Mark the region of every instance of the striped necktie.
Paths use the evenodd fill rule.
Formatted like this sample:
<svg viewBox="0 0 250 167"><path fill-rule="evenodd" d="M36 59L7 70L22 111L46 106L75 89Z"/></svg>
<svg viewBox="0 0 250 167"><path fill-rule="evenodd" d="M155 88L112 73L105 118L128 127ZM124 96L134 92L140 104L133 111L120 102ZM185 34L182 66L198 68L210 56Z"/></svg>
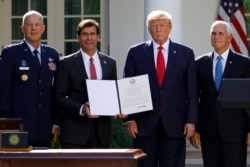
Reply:
<svg viewBox="0 0 250 167"><path fill-rule="evenodd" d="M97 79L96 70L95 66L93 61L95 60L91 57L90 60L90 79Z"/></svg>

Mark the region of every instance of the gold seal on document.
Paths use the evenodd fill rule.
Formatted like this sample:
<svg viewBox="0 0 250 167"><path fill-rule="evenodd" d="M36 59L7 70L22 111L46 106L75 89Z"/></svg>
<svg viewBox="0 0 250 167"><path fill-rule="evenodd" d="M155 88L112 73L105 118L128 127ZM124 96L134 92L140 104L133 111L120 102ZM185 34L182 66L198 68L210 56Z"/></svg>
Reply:
<svg viewBox="0 0 250 167"><path fill-rule="evenodd" d="M21 76L21 78L23 81L27 81L28 79L28 75L24 74Z"/></svg>

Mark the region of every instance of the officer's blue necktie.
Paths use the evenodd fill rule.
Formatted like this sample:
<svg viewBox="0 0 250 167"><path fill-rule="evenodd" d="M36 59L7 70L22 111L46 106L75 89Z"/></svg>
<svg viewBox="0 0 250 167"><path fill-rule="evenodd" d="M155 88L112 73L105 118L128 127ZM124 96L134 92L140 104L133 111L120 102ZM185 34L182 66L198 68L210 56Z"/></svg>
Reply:
<svg viewBox="0 0 250 167"><path fill-rule="evenodd" d="M34 53L34 58L36 65L37 70L40 74L41 69L41 65L38 55L38 51L36 49L32 52Z"/></svg>
<svg viewBox="0 0 250 167"><path fill-rule="evenodd" d="M35 60L38 66L42 65L40 63L40 61L38 55L38 50L34 49L36 50L33 51Z"/></svg>
<svg viewBox="0 0 250 167"><path fill-rule="evenodd" d="M219 90L220 85L222 77L222 72L223 74L222 69L222 60L221 62L222 56L218 56L217 58L217 62L215 68L215 82L217 90Z"/></svg>

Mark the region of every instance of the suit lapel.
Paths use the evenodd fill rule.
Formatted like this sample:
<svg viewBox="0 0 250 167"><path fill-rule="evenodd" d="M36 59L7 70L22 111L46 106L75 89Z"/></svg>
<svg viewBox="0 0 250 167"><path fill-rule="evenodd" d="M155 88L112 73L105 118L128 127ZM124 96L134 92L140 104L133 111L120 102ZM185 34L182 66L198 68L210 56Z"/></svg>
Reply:
<svg viewBox="0 0 250 167"><path fill-rule="evenodd" d="M108 71L107 66L107 61L106 61L104 56L99 52L97 52L97 53L99 57L102 70L102 79L103 79L107 78L106 73L107 75L107 69Z"/></svg>
<svg viewBox="0 0 250 167"><path fill-rule="evenodd" d="M231 71L234 63L233 64L234 60L234 56L232 51L230 49L228 56L224 71L223 76L223 78L230 78Z"/></svg>
<svg viewBox="0 0 250 167"><path fill-rule="evenodd" d="M183 56L179 56L180 52L176 46L177 46L176 43L175 43L170 40L169 43L168 54L166 69L164 78L163 83L162 85L166 85L167 84L169 79L176 77L175 75L176 73L176 69L179 65L180 62L182 58L181 57Z"/></svg>
<svg viewBox="0 0 250 167"><path fill-rule="evenodd" d="M77 70L80 74L81 78L88 79L88 77L87 73L85 69L85 65L84 65L82 56L80 50L79 51L75 53L75 63Z"/></svg>
<svg viewBox="0 0 250 167"><path fill-rule="evenodd" d="M169 47L168 56L167 54L168 58L166 68L165 74L163 82L162 86L163 84L164 86L167 82L169 78L174 77L169 75L174 74L172 71L173 70L176 68L176 58L177 58L176 56L178 53L176 49L175 50L175 45L170 39L169 43Z"/></svg>
<svg viewBox="0 0 250 167"><path fill-rule="evenodd" d="M209 63L205 63L205 65L209 65L204 69L208 69L208 76L204 76L208 78L208 80L206 81L210 82L210 84L215 93L217 94L217 90L214 79L213 72L213 63L214 53L212 52L210 53L209 53L208 57L209 57L207 61L209 61Z"/></svg>
<svg viewBox="0 0 250 167"><path fill-rule="evenodd" d="M41 51L41 75L45 74L48 68L48 58L46 52L46 51L43 45L40 46L41 48L40 47Z"/></svg>
<svg viewBox="0 0 250 167"><path fill-rule="evenodd" d="M23 48L24 53L24 57L26 61L27 60L29 65L33 67L37 72L38 74L39 72L39 70L34 60L34 56L28 46L25 42L26 41L22 41L21 44Z"/></svg>
<svg viewBox="0 0 250 167"><path fill-rule="evenodd" d="M145 63L148 63L147 66L149 68L148 73L149 71L149 76L151 76L153 80L155 83L155 84L159 85L157 76L155 62L154 57L153 42L151 41L149 41L145 43L144 51L145 59Z"/></svg>

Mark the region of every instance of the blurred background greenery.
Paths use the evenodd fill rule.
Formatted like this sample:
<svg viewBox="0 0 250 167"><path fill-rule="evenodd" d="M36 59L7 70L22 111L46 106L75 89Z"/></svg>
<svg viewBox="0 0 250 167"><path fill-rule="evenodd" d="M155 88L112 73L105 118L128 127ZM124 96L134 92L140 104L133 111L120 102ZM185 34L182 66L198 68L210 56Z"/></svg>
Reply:
<svg viewBox="0 0 250 167"><path fill-rule="evenodd" d="M124 126L123 127L121 119L117 119L113 118L112 121L112 139L111 148L132 148L132 138L128 135L126 130Z"/></svg>
<svg viewBox="0 0 250 167"><path fill-rule="evenodd" d="M110 148L132 148L132 139L130 136L129 137L125 128L122 124L122 123L121 119L112 118L112 142L110 146ZM56 142L56 143L51 144L51 148L57 149L55 148L61 148L60 142Z"/></svg>

